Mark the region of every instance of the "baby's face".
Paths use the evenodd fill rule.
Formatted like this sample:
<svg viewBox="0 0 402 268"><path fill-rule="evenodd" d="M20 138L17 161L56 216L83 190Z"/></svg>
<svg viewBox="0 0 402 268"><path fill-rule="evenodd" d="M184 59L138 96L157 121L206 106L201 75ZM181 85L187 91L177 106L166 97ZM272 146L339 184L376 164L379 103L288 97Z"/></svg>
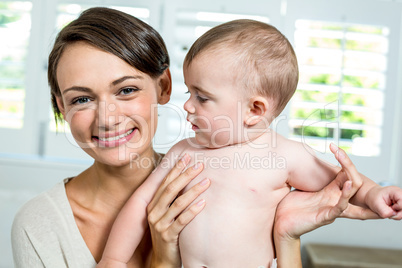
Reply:
<svg viewBox="0 0 402 268"><path fill-rule="evenodd" d="M183 108L187 111L187 120L192 124L192 128L195 132L196 141L201 145L211 148L216 148L239 143L244 141L243 134L244 117L247 106L247 99L236 76L234 64L228 55L223 52L214 52L206 51L195 57L189 66L184 68L184 79L190 96Z"/></svg>

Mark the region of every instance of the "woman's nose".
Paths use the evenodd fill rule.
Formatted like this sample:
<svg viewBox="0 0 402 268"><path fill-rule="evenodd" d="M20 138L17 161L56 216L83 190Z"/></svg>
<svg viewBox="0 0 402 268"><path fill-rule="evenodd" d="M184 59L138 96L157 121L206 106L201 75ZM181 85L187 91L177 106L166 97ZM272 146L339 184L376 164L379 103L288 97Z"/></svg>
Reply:
<svg viewBox="0 0 402 268"><path fill-rule="evenodd" d="M112 128L120 123L124 120L124 117L120 112L119 106L112 102L101 101L98 106L98 116L97 114L99 128L100 127L105 129L109 129Z"/></svg>

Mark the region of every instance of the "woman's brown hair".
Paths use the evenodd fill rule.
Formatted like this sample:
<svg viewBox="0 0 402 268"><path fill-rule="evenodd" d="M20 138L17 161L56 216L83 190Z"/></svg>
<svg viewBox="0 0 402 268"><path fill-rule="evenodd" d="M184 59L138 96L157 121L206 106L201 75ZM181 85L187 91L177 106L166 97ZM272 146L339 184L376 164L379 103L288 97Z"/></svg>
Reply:
<svg viewBox="0 0 402 268"><path fill-rule="evenodd" d="M102 50L113 54L140 71L154 78L162 74L169 66L169 56L164 41L157 31L144 22L132 16L120 11L108 8L101 7L97 7L86 10L75 20L62 29L57 36L48 60L48 81L51 91L51 100L56 123L62 121L62 116L56 102L56 96L61 96L61 94L57 79L57 69L59 60L63 52L68 45L79 41L83 41Z"/></svg>

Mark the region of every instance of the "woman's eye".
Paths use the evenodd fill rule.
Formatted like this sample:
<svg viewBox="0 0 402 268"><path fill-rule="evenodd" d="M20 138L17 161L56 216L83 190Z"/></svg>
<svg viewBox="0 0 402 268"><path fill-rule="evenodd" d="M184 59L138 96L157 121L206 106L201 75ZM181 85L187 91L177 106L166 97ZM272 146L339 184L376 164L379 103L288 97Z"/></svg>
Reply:
<svg viewBox="0 0 402 268"><path fill-rule="evenodd" d="M73 99L72 104L81 104L88 103L90 100L90 98L86 97L80 97Z"/></svg>
<svg viewBox="0 0 402 268"><path fill-rule="evenodd" d="M134 92L138 91L138 90L137 88L133 88L129 87L131 88L125 88L120 91L120 94L124 95L128 95Z"/></svg>

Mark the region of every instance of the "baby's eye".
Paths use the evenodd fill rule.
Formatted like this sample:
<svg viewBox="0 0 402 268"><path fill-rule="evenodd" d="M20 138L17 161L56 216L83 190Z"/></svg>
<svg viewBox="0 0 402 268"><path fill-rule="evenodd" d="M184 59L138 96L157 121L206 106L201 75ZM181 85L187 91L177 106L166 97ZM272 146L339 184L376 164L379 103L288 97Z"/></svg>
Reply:
<svg viewBox="0 0 402 268"><path fill-rule="evenodd" d="M204 102L208 101L208 99L204 97L198 96L197 95L197 100L201 103L206 103Z"/></svg>
<svg viewBox="0 0 402 268"><path fill-rule="evenodd" d="M89 102L90 100L90 98L88 97L79 97L77 98L76 98L72 100L72 104L84 104Z"/></svg>
<svg viewBox="0 0 402 268"><path fill-rule="evenodd" d="M123 88L120 92L120 94L124 95L128 95L134 92L138 91L138 89L136 88L129 87L127 88Z"/></svg>

